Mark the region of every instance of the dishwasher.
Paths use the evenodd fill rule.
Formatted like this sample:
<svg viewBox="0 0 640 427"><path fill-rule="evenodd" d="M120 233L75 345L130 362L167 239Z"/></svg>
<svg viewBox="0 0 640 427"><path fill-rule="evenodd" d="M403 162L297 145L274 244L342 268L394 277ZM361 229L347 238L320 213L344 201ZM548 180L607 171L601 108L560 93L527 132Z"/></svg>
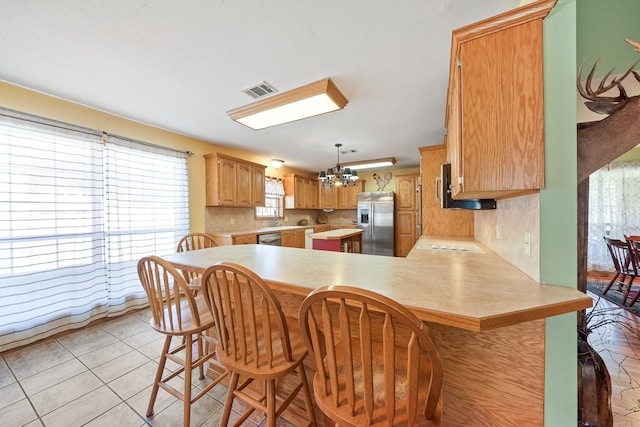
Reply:
<svg viewBox="0 0 640 427"><path fill-rule="evenodd" d="M282 236L280 232L276 232L278 233L272 233L262 234L258 235L258 244L267 245L277 246L281 246L282 242Z"/></svg>

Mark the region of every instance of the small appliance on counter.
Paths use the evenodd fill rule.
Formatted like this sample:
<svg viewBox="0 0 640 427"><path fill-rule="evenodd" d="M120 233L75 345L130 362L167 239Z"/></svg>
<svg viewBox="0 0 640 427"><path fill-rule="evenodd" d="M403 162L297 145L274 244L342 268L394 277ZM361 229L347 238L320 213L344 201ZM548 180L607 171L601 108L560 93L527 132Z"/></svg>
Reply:
<svg viewBox="0 0 640 427"><path fill-rule="evenodd" d="M319 213L317 217L317 223L320 224L325 224L328 222L328 218L326 214L322 213Z"/></svg>
<svg viewBox="0 0 640 427"><path fill-rule="evenodd" d="M296 223L300 226L304 226L308 225L308 220L306 219L301 219Z"/></svg>

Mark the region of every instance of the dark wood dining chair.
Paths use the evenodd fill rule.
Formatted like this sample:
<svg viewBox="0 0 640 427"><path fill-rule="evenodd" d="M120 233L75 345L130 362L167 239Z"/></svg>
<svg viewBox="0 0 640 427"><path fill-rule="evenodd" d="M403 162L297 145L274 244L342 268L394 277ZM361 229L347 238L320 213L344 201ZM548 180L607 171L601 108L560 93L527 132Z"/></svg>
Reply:
<svg viewBox="0 0 640 427"><path fill-rule="evenodd" d="M425 324L406 308L391 299L367 290L344 286L328 286L316 290L309 294L300 307L299 318L301 329L315 363L316 371L313 381L313 389L316 402L319 408L339 426L412 426L439 425L442 409L441 394L443 373L440 358Z"/></svg>
<svg viewBox="0 0 640 427"><path fill-rule="evenodd" d="M303 421L308 425L315 425L312 401L303 363L308 353L296 319L285 317L278 299L264 280L247 268L233 263L220 263L206 269L202 277L202 294L213 315L218 339L217 352L219 362L230 372L229 389L221 422L222 427L228 425L233 403L236 398L249 406L234 425L240 425L257 409L265 413L267 418L266 425L272 427L276 426L276 420L302 390L308 420ZM278 386L285 376L297 378L291 387L281 387L281 391L289 391L278 407L276 399ZM255 387L259 381L263 382L262 387ZM244 380L239 384L240 377ZM297 425L304 423L300 420Z"/></svg>
<svg viewBox="0 0 640 427"><path fill-rule="evenodd" d="M204 364L215 356L214 346L210 345L205 348L206 331L214 326L213 318L204 300L200 297L196 298L180 273L166 261L156 256L149 256L139 260L137 269L140 281L148 297L152 317L149 322L152 328L166 337L156 373L146 414L147 418L154 415L154 406L159 388L184 401L184 426L189 427L191 405L207 393L227 375L221 375L192 397L192 370L199 369L199 379L204 379ZM169 381L184 373L184 389L180 391L169 385ZM179 365L180 368L163 376L167 359ZM170 346L174 337L180 341L175 347ZM193 358L193 346L195 342L197 356Z"/></svg>
<svg viewBox="0 0 640 427"><path fill-rule="evenodd" d="M213 236L207 233L190 233L181 238L178 243L176 251L179 252L184 252L208 248L217 246ZM198 273L188 270L182 270L182 274L189 285L196 290L200 288L200 276Z"/></svg>
<svg viewBox="0 0 640 427"><path fill-rule="evenodd" d="M622 304L624 305L635 277L637 276L637 270L630 261L629 244L625 241L604 237L605 242L608 248L614 267L615 271L614 275L603 291L603 295L607 293L615 282L618 284L618 290L623 292L623 299ZM629 278L628 284L626 281L627 275Z"/></svg>
<svg viewBox="0 0 640 427"><path fill-rule="evenodd" d="M627 238L626 242L628 246L629 252L629 271L633 272L634 276L633 277L637 276L640 269L640 239L631 239ZM629 307L633 306L640 297L640 290L637 290L629 303ZM627 296L632 294L632 280L629 281L628 287L625 293L624 299L625 301ZM635 236L629 236L632 237L637 237Z"/></svg>

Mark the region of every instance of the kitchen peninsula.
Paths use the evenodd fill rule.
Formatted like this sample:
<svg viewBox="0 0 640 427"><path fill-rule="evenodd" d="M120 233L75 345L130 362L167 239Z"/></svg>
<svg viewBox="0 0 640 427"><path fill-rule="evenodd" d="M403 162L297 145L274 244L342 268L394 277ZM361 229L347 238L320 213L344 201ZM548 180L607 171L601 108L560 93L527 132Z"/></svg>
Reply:
<svg viewBox="0 0 640 427"><path fill-rule="evenodd" d="M278 296L287 315L296 316L301 301L311 290L325 285L344 284L369 289L387 296L408 307L429 326L443 361L444 372L442 425L544 425L545 318L591 307L592 299L575 289L559 286L541 285L479 243L469 239L451 241L456 247L475 248L479 250L435 250L422 238L406 258L375 256L326 251L302 251L290 248L255 245L226 246L174 254L166 258L177 267L202 271L212 264L222 261L234 262L248 267L266 280Z"/></svg>

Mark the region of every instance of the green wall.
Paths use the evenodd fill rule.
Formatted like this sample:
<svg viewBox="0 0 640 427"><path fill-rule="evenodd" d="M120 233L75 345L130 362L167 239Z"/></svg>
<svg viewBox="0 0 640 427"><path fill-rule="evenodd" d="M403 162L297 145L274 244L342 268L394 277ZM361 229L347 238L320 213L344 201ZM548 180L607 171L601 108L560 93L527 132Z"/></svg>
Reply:
<svg viewBox="0 0 640 427"><path fill-rule="evenodd" d="M583 78L586 78L587 73L597 59L602 58L597 70L596 77L604 76L611 68L616 67L614 74L620 74L627 70L640 57L623 38L627 38L640 42L640 0L579 0L579 6L577 10L577 29L578 39L576 60L578 64L585 59Z"/></svg>
<svg viewBox="0 0 640 427"><path fill-rule="evenodd" d="M540 281L577 288L577 177L576 132L576 100L575 77L577 72L576 61L576 0L559 0L544 22L545 126L545 188L540 191ZM577 422L577 357L576 312L549 318L546 323L545 364L545 426L575 426Z"/></svg>

